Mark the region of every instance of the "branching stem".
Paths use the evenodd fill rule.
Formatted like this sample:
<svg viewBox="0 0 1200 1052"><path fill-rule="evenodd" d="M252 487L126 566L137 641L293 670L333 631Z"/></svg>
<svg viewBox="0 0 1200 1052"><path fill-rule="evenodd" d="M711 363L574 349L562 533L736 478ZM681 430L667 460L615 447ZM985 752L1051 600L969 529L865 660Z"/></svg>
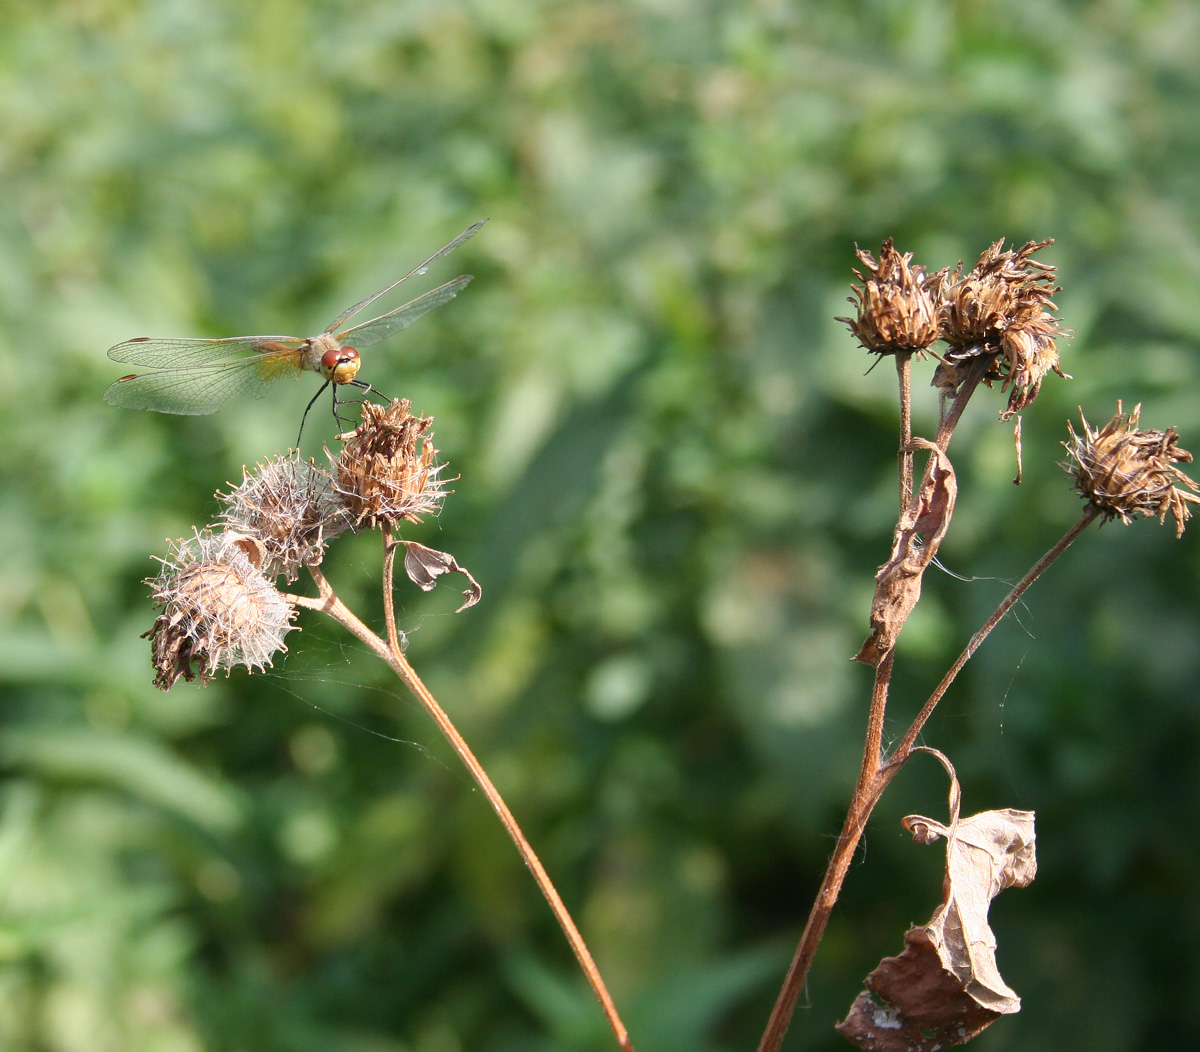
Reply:
<svg viewBox="0 0 1200 1052"><path fill-rule="evenodd" d="M994 628L1031 585L1099 514L1099 509L1089 503L1078 522L1022 578L973 637L940 682L890 756L882 755L882 736L894 651L889 651L877 665L858 781L842 828L790 966L759 1045L759 1052L778 1052L788 1028L796 1004L868 820L888 784L911 755L923 726L962 668ZM935 443L944 451L969 398L986 373L987 362L981 358L960 385L952 405L942 415ZM911 445L911 424L906 371L897 358L901 395L901 432ZM911 454L906 467L902 452L899 468L903 509L911 498Z"/></svg>
<svg viewBox="0 0 1200 1052"><path fill-rule="evenodd" d="M932 712L958 674L985 639L1024 593L1098 516L1100 511L1096 505L1088 503L1080 519L1067 532L1026 574L1012 589L980 629L973 636L924 705L904 736L894 750L888 762L889 766L903 763Z"/></svg>
<svg viewBox="0 0 1200 1052"><path fill-rule="evenodd" d="M882 772L883 767L879 750L893 657L890 651L877 666L860 775L848 812L792 961L759 1045L759 1052L777 1052L788 1029L794 1010L868 818L889 779Z"/></svg>

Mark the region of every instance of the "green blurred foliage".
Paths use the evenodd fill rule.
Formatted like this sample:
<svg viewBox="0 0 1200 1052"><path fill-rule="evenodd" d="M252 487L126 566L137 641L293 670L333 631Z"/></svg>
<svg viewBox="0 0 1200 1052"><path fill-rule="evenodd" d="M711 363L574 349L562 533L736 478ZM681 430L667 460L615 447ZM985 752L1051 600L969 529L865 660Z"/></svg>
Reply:
<svg viewBox="0 0 1200 1052"><path fill-rule="evenodd" d="M134 335L308 334L483 215L492 222L430 277L476 274L466 294L368 355L362 376L435 417L438 443L459 480L441 518L410 535L454 552L485 586L481 606L454 617L455 587L399 597L412 658L491 770L583 926L642 1052L745 1050L758 1039L840 821L856 769L870 676L852 664L894 517L895 381L839 327L855 242L874 249L886 235L933 269L976 256L991 240L1054 237L1069 384L1052 376L1024 422L1025 484L1018 490L998 392L978 398L954 443L961 498L942 562L900 647L891 733L896 733L1005 590L1080 512L1055 462L1077 404L1097 423L1141 400L1145 426L1179 425L1185 447L1200 442L1200 124L1200 16L1186 0L987 2L416 0L85 0L0 6L0 474L0 684L0 1049L45 1052L428 1052L609 1049L612 1041L538 893L482 800L420 712L357 644L309 613L274 672L155 692L147 659L150 557L216 514L211 493L292 440L311 382L199 419L112 410L98 395L120 371L103 350ZM957 762L969 810L1011 806L1039 812L1040 878L995 904L1001 969L1026 1006L976 1042L980 1049L1161 1049L1197 1027L1200 847L1197 544L1146 522L1087 533L978 654L924 735ZM832 1031L870 967L940 900L940 858L905 839L900 815L944 812L943 776L914 763L884 799L823 945L787 1049L844 1048ZM378 618L378 548L370 537L337 542L327 572L352 605ZM920 374L915 425L927 434L937 407ZM313 453L334 429L323 411L304 436Z"/></svg>

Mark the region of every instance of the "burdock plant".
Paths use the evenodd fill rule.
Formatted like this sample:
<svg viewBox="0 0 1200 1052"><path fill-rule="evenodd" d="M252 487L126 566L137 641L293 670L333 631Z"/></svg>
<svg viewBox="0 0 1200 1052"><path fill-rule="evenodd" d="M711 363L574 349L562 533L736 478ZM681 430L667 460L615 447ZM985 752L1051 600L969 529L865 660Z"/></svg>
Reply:
<svg viewBox="0 0 1200 1052"><path fill-rule="evenodd" d="M432 418L412 415L410 402L397 400L384 407L364 401L360 425L341 437L341 449L321 466L294 450L244 471L242 484L220 497L224 507L219 525L172 544L158 576L149 582L161 610L150 632L156 685L166 691L180 679L207 682L216 671L241 665L261 670L281 651L297 607L321 611L340 623L386 663L420 702L461 759L499 817L547 899L600 1002L621 1048L630 1048L627 1033L581 935L544 868L493 783L451 721L407 660L396 621L394 599L397 551L410 581L429 591L443 573L459 573L468 581L459 613L480 601L481 587L452 555L400 537L402 526L439 512L448 491L432 436ZM328 542L345 532L378 531L382 539L384 634L376 634L348 608L320 569ZM318 594L313 597L277 590L276 579L294 584L303 569L313 580Z"/></svg>
<svg viewBox="0 0 1200 1052"><path fill-rule="evenodd" d="M997 385L1009 396L999 412L1000 420L1013 420L1020 480L1020 414L1034 403L1049 372L1062 377L1057 342L1064 332L1054 315L1055 268L1032 258L1050 239L1006 251L1001 240L988 247L969 271L944 269L932 275L888 239L878 255L858 250L860 284L851 285L856 316L842 319L868 352L895 360L899 381L899 509L890 556L877 572L868 636L854 659L875 669L859 775L841 832L759 1047L761 1052L778 1050L870 814L896 773L917 753L932 754L946 767L951 787L948 823L911 815L903 823L920 844L947 841L943 902L927 924L908 930L902 955L881 961L838 1030L862 1049L927 1050L964 1043L1001 1015L1020 1010L1020 997L1003 982L995 962L995 939L987 923L988 904L1001 889L1028 884L1036 873L1034 813L1002 808L960 818L960 789L950 760L938 751L915 743L933 711L973 653L1029 587L1093 521L1171 515L1181 534L1197 487L1176 465L1192 458L1178 446L1175 431L1139 431L1137 410L1118 414L1098 432L1083 421L1083 436L1070 432L1067 468L1086 503L1078 522L1025 574L965 646L897 742L885 749L883 736L897 640L920 596L923 576L950 528L958 493L956 474L947 449L968 402L981 390ZM938 359L930 383L941 392L938 424L932 440L914 436L911 429L912 362L929 357ZM926 457L920 482L914 485L914 458Z"/></svg>
<svg viewBox="0 0 1200 1052"><path fill-rule="evenodd" d="M867 821L893 777L916 754L933 755L948 772L950 806L947 821L911 815L903 823L921 845L946 841L943 901L928 922L905 933L903 953L881 961L838 1030L862 1048L896 1052L959 1045L1021 1003L999 974L987 912L992 897L1006 887L1026 885L1036 875L1034 813L1003 808L960 816L961 791L950 758L916 742L933 711L975 650L1031 585L1092 522L1170 516L1181 535L1198 487L1178 466L1191 460L1174 432L1139 429L1140 406L1095 430L1083 417L1079 434L1070 426L1065 467L1085 502L1080 518L1023 577L964 647L903 734L886 748L883 736L897 641L921 594L922 579L949 530L957 498L956 472L947 449L969 400L996 385L1006 396L998 416L1014 421L1019 479L1020 415L1033 405L1049 373L1066 378L1059 364L1055 269L1033 258L1050 240L1007 251L999 240L965 274L961 265L931 273L887 240L876 257L861 249L851 301L856 314L843 320L868 353L895 361L899 382L898 514L889 555L877 572L867 638L854 658L875 671L859 774L841 831L760 1045L760 1052L778 1050ZM361 422L321 464L292 452L259 465L226 495L218 524L173 544L151 586L160 611L150 632L156 685L167 690L180 679L206 682L217 670L265 668L282 651L298 607L323 612L345 627L391 668L433 718L494 808L554 911L622 1049L632 1050L628 1034L583 940L544 869L480 764L405 657L394 609L396 556L412 582L428 590L442 574L457 573L467 580L461 612L480 600L481 588L452 555L403 538L403 527L439 511L449 491L433 442L431 418L413 415L408 401L363 405ZM382 544L383 633L374 632L342 602L320 567L328 544L347 532L379 531ZM940 393L938 423L931 439L913 435L911 405L913 363L936 360L930 382ZM304 572L315 584L316 596L280 591L277 582L293 585Z"/></svg>

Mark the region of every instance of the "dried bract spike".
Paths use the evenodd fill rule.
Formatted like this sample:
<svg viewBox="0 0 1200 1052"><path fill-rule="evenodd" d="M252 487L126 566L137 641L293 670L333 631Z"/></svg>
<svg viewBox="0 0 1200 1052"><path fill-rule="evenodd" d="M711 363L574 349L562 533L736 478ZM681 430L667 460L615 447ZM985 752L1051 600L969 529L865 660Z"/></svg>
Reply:
<svg viewBox="0 0 1200 1052"><path fill-rule="evenodd" d="M245 471L242 484L230 493L217 495L227 506L222 518L231 532L248 535L262 546L261 570L271 579L282 574L289 583L296 580L301 567L307 564L318 565L322 560L325 544L350 526L349 516L328 472L318 467L311 459L305 461L296 450L257 465L253 473Z"/></svg>
<svg viewBox="0 0 1200 1052"><path fill-rule="evenodd" d="M1084 498L1101 510L1106 519L1120 518L1127 525L1136 514L1144 517L1157 516L1162 523L1169 513L1174 519L1177 537L1181 536L1191 512L1189 505L1200 503L1197 484L1174 465L1191 462L1192 455L1177 445L1178 435L1174 427L1165 431L1137 429L1141 405L1126 415L1119 401L1117 413L1103 428L1093 430L1081 413L1082 435L1077 435L1070 424L1071 441L1063 443L1072 461L1062 465L1075 479L1076 488Z"/></svg>
<svg viewBox="0 0 1200 1052"><path fill-rule="evenodd" d="M856 248L856 254L866 269L868 277L855 269L854 274L863 282L863 286L851 285L853 296L848 300L857 308L857 318L836 318L846 324L865 349L879 355L921 352L939 338L939 315L941 283L946 271L928 277L924 267L911 265L912 253L899 254L890 238L883 242L878 263L868 251Z"/></svg>
<svg viewBox="0 0 1200 1052"><path fill-rule="evenodd" d="M203 531L191 539L174 542L158 577L147 581L162 611L146 636L151 640L156 686L165 691L181 678L206 683L217 669L244 665L251 669L269 666L274 653L286 649L283 640L295 611L255 565L242 540L231 534Z"/></svg>
<svg viewBox="0 0 1200 1052"><path fill-rule="evenodd" d="M1064 378L1070 378L1061 370L1054 337L1062 333L1056 322L1049 314L1043 314L1027 325L1007 331L1001 339L1002 352L1007 366L1003 387L1011 387L1009 402L1000 417L1006 420L1025 409L1037 396L1043 379L1050 370Z"/></svg>
<svg viewBox="0 0 1200 1052"><path fill-rule="evenodd" d="M443 466L435 462L437 451L428 432L433 419L411 415L409 400L394 400L387 408L364 401L362 408L362 422L348 437L339 455L332 459L335 486L356 527L376 528L384 524L394 525L401 519L419 523L421 516L438 512L445 495L444 482L437 477Z"/></svg>
<svg viewBox="0 0 1200 1052"><path fill-rule="evenodd" d="M954 389L963 374L961 364L982 355L992 358L984 383L1002 379L1005 390L1011 386L1010 401L1001 415L1006 420L1035 400L1045 375L1052 370L1063 377L1055 341L1064 331L1050 312L1057 309L1051 298L1058 289L1054 285L1055 267L1032 260L1032 254L1052 243L1052 238L1028 243L1018 250L1003 250L1003 239L990 246L969 273L962 277L962 264L946 279L941 318L943 337L951 346L945 357L945 368L939 368L933 385Z"/></svg>

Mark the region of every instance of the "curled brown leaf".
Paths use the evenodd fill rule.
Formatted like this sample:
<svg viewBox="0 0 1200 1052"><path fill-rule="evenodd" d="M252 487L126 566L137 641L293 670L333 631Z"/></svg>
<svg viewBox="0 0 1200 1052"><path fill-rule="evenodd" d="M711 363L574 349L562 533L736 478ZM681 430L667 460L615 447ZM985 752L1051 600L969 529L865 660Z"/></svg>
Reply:
<svg viewBox="0 0 1200 1052"><path fill-rule="evenodd" d="M480 600L482 593L481 587L467 570L461 566L451 554L436 550L416 542L402 541L406 548L404 563L406 572L412 581L425 591L431 590L435 585L437 576L454 571L463 574L469 582L469 587L464 590L465 601L455 612L460 612L474 605Z"/></svg>
<svg viewBox="0 0 1200 1052"><path fill-rule="evenodd" d="M877 586L870 615L871 633L854 659L875 667L893 647L900 631L919 598L923 573L934 557L950 523L957 492L955 473L949 459L941 449L927 440L916 438L911 441L912 449L925 449L930 452L931 460L920 489L909 504L897 525L892 555L876 574Z"/></svg>
<svg viewBox="0 0 1200 1052"><path fill-rule="evenodd" d="M877 1052L925 1052L966 1042L1001 1015L1020 1011L1020 998L1002 980L995 960L996 940L986 920L991 899L1006 887L1028 885L1036 874L1034 813L1005 809L983 812L945 825L928 817L908 816L903 823L919 843L928 844L945 837L948 842L943 902L926 925L910 929L905 936L905 950L897 957L885 958L867 978L864 989L837 1030L859 1047Z"/></svg>

